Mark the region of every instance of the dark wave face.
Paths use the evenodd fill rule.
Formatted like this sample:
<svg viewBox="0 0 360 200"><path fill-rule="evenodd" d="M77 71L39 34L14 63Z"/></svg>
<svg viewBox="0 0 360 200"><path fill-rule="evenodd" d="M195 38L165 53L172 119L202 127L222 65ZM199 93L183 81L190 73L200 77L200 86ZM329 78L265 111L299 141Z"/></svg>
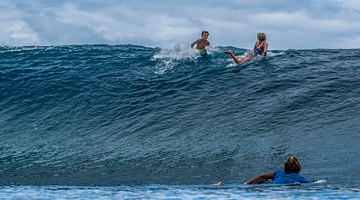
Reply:
<svg viewBox="0 0 360 200"><path fill-rule="evenodd" d="M231 47L217 47L209 50L208 55L201 55L195 50L187 48L152 48L130 45L85 45L79 46L31 47L1 47L0 78L0 185L22 184L27 185L111 185L134 184L209 184L221 181L227 183L243 183L259 175L282 169L285 161L289 156L296 156L302 164L301 174L309 180L326 179L328 184L359 185L358 170L359 166L360 98L360 50L328 50L324 49L275 51L270 50L268 60L258 57L243 66L237 66L221 52L230 49L237 55L247 55L248 50Z"/></svg>

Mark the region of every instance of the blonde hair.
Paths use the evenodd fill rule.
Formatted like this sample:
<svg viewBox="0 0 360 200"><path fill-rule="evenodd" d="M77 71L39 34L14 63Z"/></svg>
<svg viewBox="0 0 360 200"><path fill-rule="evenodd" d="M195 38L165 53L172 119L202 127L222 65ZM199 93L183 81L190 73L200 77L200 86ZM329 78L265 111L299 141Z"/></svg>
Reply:
<svg viewBox="0 0 360 200"><path fill-rule="evenodd" d="M266 37L265 33L258 33L257 36L257 40L258 38L259 42L266 41Z"/></svg>
<svg viewBox="0 0 360 200"><path fill-rule="evenodd" d="M287 173L299 173L301 169L301 167L300 163L297 158L292 156L293 157L289 157L286 161L284 165L284 171Z"/></svg>

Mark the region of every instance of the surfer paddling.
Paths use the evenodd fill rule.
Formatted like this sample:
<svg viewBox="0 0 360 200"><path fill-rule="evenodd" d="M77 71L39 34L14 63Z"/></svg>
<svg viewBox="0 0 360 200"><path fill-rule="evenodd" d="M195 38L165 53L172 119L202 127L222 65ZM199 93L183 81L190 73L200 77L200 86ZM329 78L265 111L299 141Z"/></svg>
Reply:
<svg viewBox="0 0 360 200"><path fill-rule="evenodd" d="M299 182L302 183L310 183L308 180L299 174L301 170L302 166L301 167L300 163L296 157L293 156L288 158L284 164L284 170L277 170L271 173L261 175L245 183L246 184L287 184ZM224 185L222 184L224 183L220 182L216 184L214 185Z"/></svg>
<svg viewBox="0 0 360 200"><path fill-rule="evenodd" d="M191 44L191 48L193 48L195 44L197 45L196 48L197 49L200 51L204 50L206 46L209 46L210 44L211 43L207 40L209 35L208 31L202 31L202 35L201 33L202 38L197 40Z"/></svg>
<svg viewBox="0 0 360 200"><path fill-rule="evenodd" d="M272 173L261 175L245 183L246 184L257 184L268 183L285 184L298 182L303 183L310 183L309 181L299 174L302 167L299 162L297 158L292 156L288 158L284 164L284 170L279 170L275 171ZM267 180L271 178L271 181Z"/></svg>
<svg viewBox="0 0 360 200"><path fill-rule="evenodd" d="M224 54L229 54L234 60L238 65L242 64L249 61L253 58L258 55L264 54L264 58L267 54L268 43L266 43L266 35L263 33L258 33L257 36L258 41L255 43L253 51L244 59L240 61L240 59L239 61L240 56L235 56L231 50L225 51Z"/></svg>

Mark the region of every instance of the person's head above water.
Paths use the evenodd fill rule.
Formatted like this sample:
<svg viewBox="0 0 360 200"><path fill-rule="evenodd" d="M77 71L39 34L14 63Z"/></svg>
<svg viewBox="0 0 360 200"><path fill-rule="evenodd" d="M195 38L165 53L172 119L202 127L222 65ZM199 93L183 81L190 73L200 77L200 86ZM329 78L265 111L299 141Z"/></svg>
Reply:
<svg viewBox="0 0 360 200"><path fill-rule="evenodd" d="M201 35L203 39L207 39L207 38L209 35L208 31L202 31L202 34Z"/></svg>
<svg viewBox="0 0 360 200"><path fill-rule="evenodd" d="M258 33L257 36L257 38L259 41L260 42L266 41L266 35L263 33Z"/></svg>
<svg viewBox="0 0 360 200"><path fill-rule="evenodd" d="M300 163L297 158L292 156L293 157L289 157L286 161L284 165L284 171L287 173L299 173L301 169L301 167Z"/></svg>
<svg viewBox="0 0 360 200"><path fill-rule="evenodd" d="M196 49L201 50L202 50L206 47L210 45L210 42L206 39L208 39L209 33L206 31L202 31L201 36L203 37L199 39L194 42L190 45L192 49L196 44Z"/></svg>

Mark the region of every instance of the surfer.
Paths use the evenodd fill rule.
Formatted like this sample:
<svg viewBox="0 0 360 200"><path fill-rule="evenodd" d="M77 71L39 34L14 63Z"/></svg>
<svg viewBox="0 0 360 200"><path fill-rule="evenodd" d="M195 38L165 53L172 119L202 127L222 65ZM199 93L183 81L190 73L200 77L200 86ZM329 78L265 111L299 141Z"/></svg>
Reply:
<svg viewBox="0 0 360 200"><path fill-rule="evenodd" d="M279 170L275 171L272 173L261 175L245 183L246 184L262 184L266 183L267 184L271 183L280 184L285 184L298 182L303 183L310 183L309 181L299 174L301 169L301 167L300 163L297 158L292 156L287 159L284 165L284 170ZM271 181L269 180L267 179L271 179Z"/></svg>
<svg viewBox="0 0 360 200"><path fill-rule="evenodd" d="M263 33L258 33L257 36L258 41L255 43L253 51L244 59L240 61L240 59L239 61L240 56L235 56L232 52L231 50L225 51L224 54L229 54L234 60L238 65L242 64L249 61L253 58L258 55L264 54L264 58L267 54L268 43L266 43L266 35Z"/></svg>
<svg viewBox="0 0 360 200"><path fill-rule="evenodd" d="M206 46L209 46L210 44L211 43L207 40L209 35L208 31L202 31L202 35L201 33L202 38L197 40L191 44L191 48L193 48L195 44L197 45L196 48L197 49L200 51L204 50Z"/></svg>

